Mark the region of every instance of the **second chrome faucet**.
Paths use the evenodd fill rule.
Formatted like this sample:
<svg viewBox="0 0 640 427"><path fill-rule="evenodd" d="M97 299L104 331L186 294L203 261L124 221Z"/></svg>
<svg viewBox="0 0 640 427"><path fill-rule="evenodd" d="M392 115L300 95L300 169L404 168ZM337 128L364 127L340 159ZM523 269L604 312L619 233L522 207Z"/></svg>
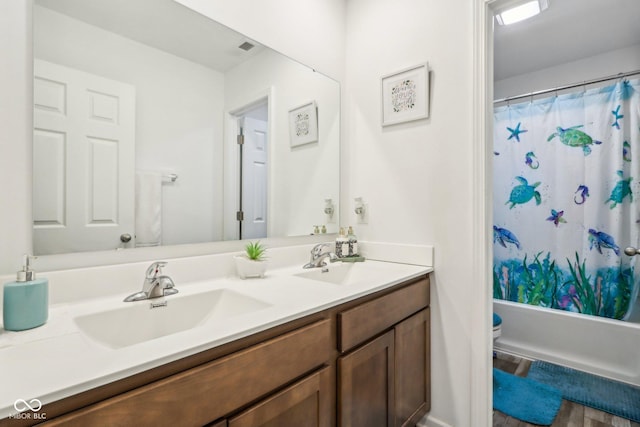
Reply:
<svg viewBox="0 0 640 427"><path fill-rule="evenodd" d="M302 267L306 269L321 267L325 267L326 265L325 259L329 258L329 260L336 260L337 258L336 254L331 251L332 245L328 243L321 243L316 245L315 245L311 251L311 256L309 262Z"/></svg>

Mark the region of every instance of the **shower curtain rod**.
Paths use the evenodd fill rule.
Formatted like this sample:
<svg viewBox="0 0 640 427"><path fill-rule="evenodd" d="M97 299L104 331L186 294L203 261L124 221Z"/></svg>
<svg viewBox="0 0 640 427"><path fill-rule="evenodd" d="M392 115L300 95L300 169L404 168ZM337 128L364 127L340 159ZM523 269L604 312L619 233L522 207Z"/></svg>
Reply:
<svg viewBox="0 0 640 427"><path fill-rule="evenodd" d="M636 71L627 72L600 78L590 80L581 82L538 91L520 95L505 98L492 101L494 104L504 102L508 102L517 99L525 98L559 91L573 88L607 81L626 77L638 74L640 74L640 70L634 70Z"/></svg>

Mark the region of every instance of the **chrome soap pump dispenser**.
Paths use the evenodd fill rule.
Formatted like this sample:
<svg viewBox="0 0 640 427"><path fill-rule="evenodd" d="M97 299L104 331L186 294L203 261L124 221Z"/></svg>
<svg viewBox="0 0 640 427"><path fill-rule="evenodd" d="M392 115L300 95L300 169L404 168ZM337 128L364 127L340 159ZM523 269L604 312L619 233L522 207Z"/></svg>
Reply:
<svg viewBox="0 0 640 427"><path fill-rule="evenodd" d="M35 272L30 269L30 260L36 257L25 255L24 267L22 271L17 272L17 278L15 282L5 283L3 293L3 326L5 330L12 331L20 331L34 328L42 325L47 321L48 315L48 280L45 278L36 279Z"/></svg>

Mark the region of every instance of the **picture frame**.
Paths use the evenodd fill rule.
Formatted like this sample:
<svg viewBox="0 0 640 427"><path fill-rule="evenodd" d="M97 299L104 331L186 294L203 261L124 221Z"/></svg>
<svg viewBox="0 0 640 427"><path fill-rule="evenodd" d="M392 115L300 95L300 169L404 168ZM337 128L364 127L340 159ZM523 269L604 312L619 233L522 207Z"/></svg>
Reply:
<svg viewBox="0 0 640 427"><path fill-rule="evenodd" d="M289 110L289 122L290 146L294 147L319 141L318 140L318 129L317 106L315 101L311 101L307 103Z"/></svg>
<svg viewBox="0 0 640 427"><path fill-rule="evenodd" d="M382 113L381 122L382 126L387 126L427 118L429 117L429 76L428 63L426 62L421 64L385 75L381 77Z"/></svg>

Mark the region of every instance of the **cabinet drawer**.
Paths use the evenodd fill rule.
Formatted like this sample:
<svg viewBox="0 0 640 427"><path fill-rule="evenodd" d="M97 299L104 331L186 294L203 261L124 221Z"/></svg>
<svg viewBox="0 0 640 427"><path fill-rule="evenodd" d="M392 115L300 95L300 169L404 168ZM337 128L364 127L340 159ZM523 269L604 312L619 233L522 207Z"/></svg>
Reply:
<svg viewBox="0 0 640 427"><path fill-rule="evenodd" d="M317 427L331 427L331 394L329 389L331 385L329 368L324 368L319 371L290 386L229 420L228 427L275 427L294 426Z"/></svg>
<svg viewBox="0 0 640 427"><path fill-rule="evenodd" d="M330 360L332 346L330 320L323 320L236 353L142 387L50 421L47 425L119 426L132 425L161 425L200 426L226 415L245 404L259 398Z"/></svg>
<svg viewBox="0 0 640 427"><path fill-rule="evenodd" d="M340 352L345 352L359 344L380 333L416 312L429 305L429 278L427 277L408 286L338 314L338 348Z"/></svg>

